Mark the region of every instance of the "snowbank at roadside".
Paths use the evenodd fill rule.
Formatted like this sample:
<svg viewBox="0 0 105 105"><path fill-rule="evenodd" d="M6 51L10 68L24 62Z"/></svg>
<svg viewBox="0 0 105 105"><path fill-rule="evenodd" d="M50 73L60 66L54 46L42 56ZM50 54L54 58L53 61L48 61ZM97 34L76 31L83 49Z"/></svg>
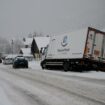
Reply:
<svg viewBox="0 0 105 105"><path fill-rule="evenodd" d="M29 62L29 67L34 70L37 70L41 69L40 62L41 61L36 61L34 60Z"/></svg>

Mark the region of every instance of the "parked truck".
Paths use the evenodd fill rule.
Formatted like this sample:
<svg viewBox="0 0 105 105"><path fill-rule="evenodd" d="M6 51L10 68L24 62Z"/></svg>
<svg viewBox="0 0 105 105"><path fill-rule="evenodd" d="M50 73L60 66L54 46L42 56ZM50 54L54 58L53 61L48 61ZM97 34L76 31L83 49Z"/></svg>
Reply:
<svg viewBox="0 0 105 105"><path fill-rule="evenodd" d="M66 34L53 36L51 37L49 45L46 50L45 56L41 63L41 67L44 69L52 69L61 68L65 71L72 70L78 71L89 70L101 70L105 71L105 32L103 32L99 30L89 27L86 29L84 29L73 32Z"/></svg>

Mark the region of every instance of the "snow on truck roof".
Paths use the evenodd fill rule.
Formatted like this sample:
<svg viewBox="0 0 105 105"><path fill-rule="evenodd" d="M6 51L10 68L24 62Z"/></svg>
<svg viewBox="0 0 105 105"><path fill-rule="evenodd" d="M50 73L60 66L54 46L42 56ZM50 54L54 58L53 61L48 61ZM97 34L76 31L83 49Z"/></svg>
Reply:
<svg viewBox="0 0 105 105"><path fill-rule="evenodd" d="M99 32L103 32L101 33L105 32L105 28L104 28L101 30L95 28L89 27L85 28L83 28L75 30L69 32L58 34L53 35L56 36L62 35L66 35L70 34L68 35L73 34L79 34L84 33L85 36L88 31L88 29L94 30ZM53 36L52 35L52 37L53 37Z"/></svg>
<svg viewBox="0 0 105 105"><path fill-rule="evenodd" d="M88 29L97 31L98 32L105 33L105 28L104 28L101 30L95 28L90 27L84 28L83 28L71 31L71 32L64 33L58 34L53 35L56 36L63 35L61 36L65 35L69 35L73 34L80 35L80 34L87 35ZM52 37L53 37L53 36L52 35Z"/></svg>
<svg viewBox="0 0 105 105"><path fill-rule="evenodd" d="M83 29L73 30L73 31L60 34L58 34L54 35L54 36L65 35L78 34L78 35L82 33L83 35L87 35L86 34L88 30L88 28L81 28ZM52 36L52 37L53 37L53 36Z"/></svg>

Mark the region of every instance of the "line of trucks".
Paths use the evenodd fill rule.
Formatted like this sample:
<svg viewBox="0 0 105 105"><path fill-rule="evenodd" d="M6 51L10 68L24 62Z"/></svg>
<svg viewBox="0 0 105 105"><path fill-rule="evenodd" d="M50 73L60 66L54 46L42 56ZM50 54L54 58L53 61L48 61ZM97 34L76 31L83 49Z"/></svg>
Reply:
<svg viewBox="0 0 105 105"><path fill-rule="evenodd" d="M41 65L42 69L63 69L65 71L76 71L93 70L100 70L105 71L105 32L103 32L94 28L90 27L86 28L88 29L84 29L69 33L66 34L53 36L51 37L49 45L45 48L44 52L44 56L41 62Z"/></svg>

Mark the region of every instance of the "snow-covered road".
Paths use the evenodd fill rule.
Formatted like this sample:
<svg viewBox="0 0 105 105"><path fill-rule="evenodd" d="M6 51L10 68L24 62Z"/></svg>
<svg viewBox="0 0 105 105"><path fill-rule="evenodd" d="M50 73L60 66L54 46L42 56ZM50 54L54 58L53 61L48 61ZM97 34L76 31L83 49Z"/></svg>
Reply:
<svg viewBox="0 0 105 105"><path fill-rule="evenodd" d="M44 71L40 69L36 68L36 70L26 69L14 69L10 66L7 65L7 66L0 64L0 105L105 105L105 79L99 79L83 77L78 76L74 75L67 75L67 73L61 72L50 71L46 70Z"/></svg>

